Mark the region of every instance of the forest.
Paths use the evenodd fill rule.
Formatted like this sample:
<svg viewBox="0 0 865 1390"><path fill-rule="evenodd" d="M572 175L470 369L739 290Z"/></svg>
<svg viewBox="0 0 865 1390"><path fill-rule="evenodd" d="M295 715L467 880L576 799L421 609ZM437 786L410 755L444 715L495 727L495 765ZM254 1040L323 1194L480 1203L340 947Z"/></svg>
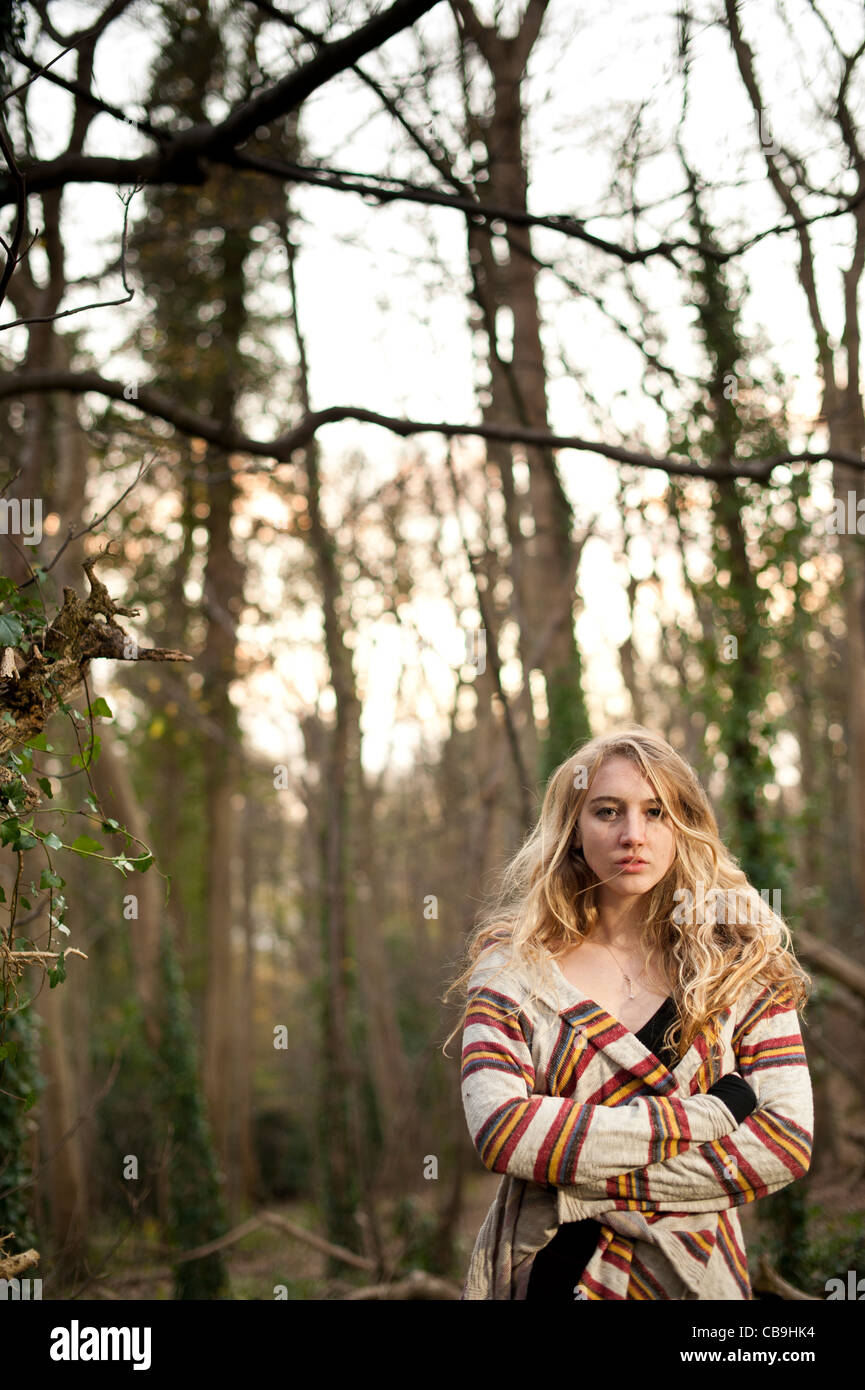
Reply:
<svg viewBox="0 0 865 1390"><path fill-rule="evenodd" d="M808 1176L740 1212L756 1299L826 1300L828 1281L865 1271L865 420L861 350L865 256L865 12L855 0L608 0L14 0L0 15L0 1282L39 1280L43 1300L454 1300L498 1180L472 1146L460 1094L459 1000L450 993L480 908L536 820L548 777L588 737L634 723L658 732L699 771L731 853L784 918L813 988L802 1023L816 1113Z"/></svg>

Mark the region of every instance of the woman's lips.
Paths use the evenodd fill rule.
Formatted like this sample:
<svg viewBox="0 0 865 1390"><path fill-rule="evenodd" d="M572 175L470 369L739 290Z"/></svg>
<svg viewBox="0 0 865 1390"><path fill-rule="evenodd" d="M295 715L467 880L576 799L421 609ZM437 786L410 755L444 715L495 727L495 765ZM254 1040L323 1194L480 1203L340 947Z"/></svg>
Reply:
<svg viewBox="0 0 865 1390"><path fill-rule="evenodd" d="M646 861L638 860L636 861L620 861L619 867L623 873L637 873L649 867Z"/></svg>

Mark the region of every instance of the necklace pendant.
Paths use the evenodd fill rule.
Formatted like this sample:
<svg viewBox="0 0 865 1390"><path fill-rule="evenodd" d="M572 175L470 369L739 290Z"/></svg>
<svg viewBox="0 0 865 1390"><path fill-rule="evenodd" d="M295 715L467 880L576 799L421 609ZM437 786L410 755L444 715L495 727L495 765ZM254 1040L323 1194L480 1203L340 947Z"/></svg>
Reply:
<svg viewBox="0 0 865 1390"><path fill-rule="evenodd" d="M635 997L635 993L632 982L629 976L626 975L625 977L629 992L628 996L631 1000Z"/></svg>

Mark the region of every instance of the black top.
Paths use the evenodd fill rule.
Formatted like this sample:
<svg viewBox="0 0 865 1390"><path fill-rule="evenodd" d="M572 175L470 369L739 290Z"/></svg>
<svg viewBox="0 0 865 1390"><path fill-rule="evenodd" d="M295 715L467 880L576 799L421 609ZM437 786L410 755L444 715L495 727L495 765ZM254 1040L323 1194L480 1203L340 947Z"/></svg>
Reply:
<svg viewBox="0 0 865 1390"><path fill-rule="evenodd" d="M587 1218L574 1222L562 1223L552 1241L534 1257L526 1298L574 1302L576 1285L597 1245L602 1225L594 1219ZM674 997L669 995L656 1012L634 1036L671 1070L681 1060L672 1049L663 1047L664 1033L676 1016ZM718 1096L730 1109L739 1124L756 1108L757 1100L752 1088L741 1077L730 1075L721 1078L709 1088L708 1093Z"/></svg>

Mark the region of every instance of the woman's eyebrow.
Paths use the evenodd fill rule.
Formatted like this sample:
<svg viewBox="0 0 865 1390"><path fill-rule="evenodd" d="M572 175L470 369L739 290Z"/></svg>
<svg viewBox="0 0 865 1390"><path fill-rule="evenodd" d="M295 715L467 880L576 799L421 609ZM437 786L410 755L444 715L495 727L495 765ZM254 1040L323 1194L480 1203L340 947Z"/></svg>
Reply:
<svg viewBox="0 0 865 1390"><path fill-rule="evenodd" d="M593 806L601 802L608 801L621 802L622 798L612 795L594 797L588 805ZM653 797L645 798L641 804L645 805L651 803L660 802L658 795Z"/></svg>

